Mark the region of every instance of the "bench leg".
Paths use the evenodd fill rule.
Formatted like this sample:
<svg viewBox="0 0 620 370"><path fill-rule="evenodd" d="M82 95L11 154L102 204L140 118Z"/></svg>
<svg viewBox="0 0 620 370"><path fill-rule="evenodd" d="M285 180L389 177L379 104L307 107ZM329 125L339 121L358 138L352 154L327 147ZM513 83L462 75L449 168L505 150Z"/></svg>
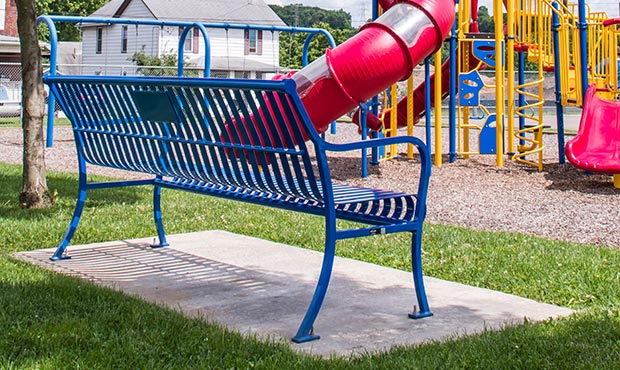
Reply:
<svg viewBox="0 0 620 370"><path fill-rule="evenodd" d="M314 334L313 325L316 318L317 317L327 291L333 266L335 251L335 247L336 241L334 237L335 231L335 224L334 226L334 232L327 232L326 237L324 255L321 272L317 284L312 300L297 333L292 339L293 342L298 343L302 343L314 340L320 339L320 335Z"/></svg>
<svg viewBox="0 0 620 370"><path fill-rule="evenodd" d="M80 175L80 184L78 192L78 197L76 203L73 216L69 226L64 236L50 260L54 261L66 259L70 259L70 256L64 255L64 253L72 238L78 226L83 210L86 198L86 188L85 184L86 180L86 175Z"/></svg>
<svg viewBox="0 0 620 370"><path fill-rule="evenodd" d="M161 205L161 187L156 185L155 184L153 195L153 203L154 219L156 226L157 231L159 240L159 244L153 245L151 246L154 248L164 247L170 244L167 242L162 220Z"/></svg>
<svg viewBox="0 0 620 370"><path fill-rule="evenodd" d="M433 314L430 310L428 303L423 281L421 247L422 242L421 237L421 230L412 232L412 268L414 284L418 305L412 314L408 314L409 318L416 319L432 316Z"/></svg>

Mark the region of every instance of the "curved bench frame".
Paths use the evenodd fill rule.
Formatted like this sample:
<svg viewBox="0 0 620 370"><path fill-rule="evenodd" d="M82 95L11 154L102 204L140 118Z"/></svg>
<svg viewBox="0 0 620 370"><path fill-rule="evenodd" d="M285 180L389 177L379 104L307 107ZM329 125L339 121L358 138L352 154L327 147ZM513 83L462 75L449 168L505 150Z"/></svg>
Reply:
<svg viewBox="0 0 620 370"><path fill-rule="evenodd" d="M45 80L72 124L78 157L79 173L79 192L73 217L66 233L51 259L56 260L68 258L66 250L78 226L88 190L129 186L152 185L154 218L159 240L157 247L167 246L160 204L162 188L181 190L322 216L325 220L325 244L322 268L311 302L296 334L291 340L300 343L319 338L313 327L326 294L332 270L337 240L398 232L410 232L413 276L417 299L417 311L409 315L412 319L431 316L423 282L421 251L422 227L426 212L426 198L430 172L430 160L427 147L415 137L398 137L366 140L344 144L329 143L321 138L314 129L302 104L293 80L273 81L140 77L71 76L45 76ZM400 143L413 144L419 151L420 169L417 194L413 194L351 186L332 182L327 153L378 147ZM152 179L131 181L87 182L87 163L153 175ZM366 226L337 230L337 219L355 221Z"/></svg>

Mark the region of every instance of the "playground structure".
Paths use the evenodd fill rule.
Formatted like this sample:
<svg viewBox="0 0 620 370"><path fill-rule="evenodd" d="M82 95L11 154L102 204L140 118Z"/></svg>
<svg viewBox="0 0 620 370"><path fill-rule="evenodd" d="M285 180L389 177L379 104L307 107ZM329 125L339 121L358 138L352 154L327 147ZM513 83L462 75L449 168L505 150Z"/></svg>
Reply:
<svg viewBox="0 0 620 370"><path fill-rule="evenodd" d="M315 126L320 133L324 132L329 124L360 104L372 98L396 81L407 79L411 74L415 65L423 61L425 57L440 49L443 40L450 30L455 15L448 12L443 12L441 7L451 0L409 0L404 2L394 3L379 17L374 21L362 26L358 34L337 47L327 50L326 54L292 76L297 83L298 92Z"/></svg>
<svg viewBox="0 0 620 370"><path fill-rule="evenodd" d="M456 1L456 21L445 11L446 1L409 1L379 0L373 2L373 22L362 27L359 34L336 48L329 35L331 48L327 50L326 55L291 76L298 84L300 95L318 131L323 133L332 121L359 105L366 113L353 117L363 129L368 128L378 136L397 136L399 127L407 127L407 135L414 135L414 125L425 116L427 144L434 143L434 163L440 167L443 153L442 133L446 125L442 120L442 102L448 96L448 152L450 162L476 155L495 155L497 166L502 166L507 155L516 161L542 170L544 145L543 138L544 72L554 72L559 162L565 163L563 109L567 106L582 107L585 88L589 82L594 83L600 96L607 99L616 99L619 95L618 37L620 20L609 19L605 13L591 11L584 1L574 4L544 0L495 0L493 6L495 24L494 33L480 34L478 26L478 0ZM207 45L208 39L206 28L229 27L261 28L275 32L308 32L304 53L307 65L307 47L311 38L321 32L311 29L243 25L183 23L187 32L192 26L200 29ZM396 146L373 153L373 164L399 156ZM412 70L423 59L426 68L424 82L414 87ZM450 58L442 60L440 52L428 57L439 48L449 30ZM110 21L68 17L52 17L51 29L54 21L101 22ZM536 66L533 79L525 80L525 58ZM399 101L397 81L407 80L406 94ZM432 75L428 71L432 59L438 72ZM493 78L483 78L482 70L493 72ZM205 76L209 76L208 61L205 61ZM183 65L179 62L179 75L183 75ZM427 113L433 111L434 125ZM121 18L114 22L128 22ZM183 48L179 48L181 62ZM440 30L434 33L425 29ZM377 60L376 55L385 55Z"/></svg>
<svg viewBox="0 0 620 370"><path fill-rule="evenodd" d="M564 164L564 138L563 107L583 105L583 92L589 81L595 85L600 96L607 99L616 99L619 95L617 54L620 50L618 40L620 20L610 19L602 12L594 12L582 1L578 4L561 3L547 0L494 1L493 9L495 28L492 34L479 33L478 24L478 0L457 1L457 18L450 37L450 58L444 62L438 54L433 58L436 73L432 76L428 71L428 61L425 82L413 88L410 80L403 98L399 102L395 93L399 87L395 84L384 94L382 111L368 118L372 128L383 127L381 131L385 136L398 135L397 128L406 127L409 134L413 132L414 124L426 113L434 109L434 126L427 115L426 124L427 143L434 143L434 164L442 165L442 150L441 133L444 128L440 106L444 98L448 96L449 161L454 162L459 155L465 158L474 155L495 154L497 166L503 166L504 156L509 155L514 160L542 170L544 145L543 138L544 72L554 72L559 162ZM534 78L525 81L525 60L535 65ZM389 160L398 154L395 148L386 148L380 160ZM481 70L494 71L493 82L484 82ZM617 136L608 136L609 145L613 146ZM380 0L379 11L389 1ZM428 133L434 128L434 138ZM481 99L484 94L492 99Z"/></svg>

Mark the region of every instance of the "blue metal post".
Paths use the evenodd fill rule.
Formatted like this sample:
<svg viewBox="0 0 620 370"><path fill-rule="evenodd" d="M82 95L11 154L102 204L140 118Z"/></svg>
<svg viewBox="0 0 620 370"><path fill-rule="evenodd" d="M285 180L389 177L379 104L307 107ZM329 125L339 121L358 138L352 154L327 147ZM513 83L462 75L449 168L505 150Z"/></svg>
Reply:
<svg viewBox="0 0 620 370"><path fill-rule="evenodd" d="M518 85L523 86L525 82L524 72L525 64L525 54L519 50L518 57ZM523 94L518 94L518 104L519 108L525 106L526 102L525 103L525 98ZM519 114L519 130L523 130L525 127L525 117ZM525 141L522 139L519 140L519 145L525 145Z"/></svg>
<svg viewBox="0 0 620 370"><path fill-rule="evenodd" d="M178 67L177 69L179 77L183 77L184 73L184 46L186 38L190 30L192 30L194 27L200 30L205 44L205 64L203 72L205 77L210 77L210 43L206 28L202 24L198 23L194 23L190 26L185 26L181 35L180 35L178 47Z"/></svg>
<svg viewBox="0 0 620 370"><path fill-rule="evenodd" d="M302 66L306 66L309 62L308 55L310 44L314 36L315 36L319 33L323 34L327 39L329 44L332 48L336 47L335 39L334 39L332 35L325 31L326 32L322 32L317 32L309 33L309 34L306 38L303 46L302 55ZM273 28L276 29L277 31L277 28Z"/></svg>
<svg viewBox="0 0 620 370"><path fill-rule="evenodd" d="M359 105L360 113L360 126L362 134L361 140L367 140L367 120L368 108L367 104L362 103ZM367 148L362 148L362 178L366 178L368 176L367 161L368 154L367 153Z"/></svg>
<svg viewBox="0 0 620 370"><path fill-rule="evenodd" d="M456 113L457 75L457 25L458 19L455 19L452 28L450 40L450 59L449 66L450 70L449 105L449 162L452 163L456 161ZM459 1L457 0L456 5L458 8Z"/></svg>
<svg viewBox="0 0 620 370"><path fill-rule="evenodd" d="M380 155L379 148L373 147L371 150L371 165L379 165L380 161ZM372 98L372 106L370 110L377 118L379 115L379 99L377 95ZM372 21L379 17L379 7L378 0L372 0ZM373 137L375 138L379 136L377 133L373 133Z"/></svg>
<svg viewBox="0 0 620 370"><path fill-rule="evenodd" d="M581 73L582 95L584 97L587 90L588 84L588 70L587 72L588 64L588 49L587 30L588 26L586 18L586 11L585 0L578 0L578 8L579 12L578 17L579 21L578 23L580 42L580 51Z"/></svg>
<svg viewBox="0 0 620 370"><path fill-rule="evenodd" d="M554 62L555 66L554 70L555 84L555 95L556 113L557 127L559 164L565 164L565 156L564 149L565 145L564 128L564 122L561 89L560 66L561 63L559 51L559 38L558 31L560 26L559 19L557 12L553 12L552 17L552 27L554 47ZM551 5L559 12L559 6L557 2L555 2Z"/></svg>
<svg viewBox="0 0 620 370"><path fill-rule="evenodd" d="M57 70L57 43L58 45L57 31L53 20L48 17L37 17L37 26L40 22L44 22L47 24L50 34L50 58L49 75L55 75ZM46 143L46 147L50 148L53 144L53 136L55 105L55 96L48 90L48 109Z"/></svg>

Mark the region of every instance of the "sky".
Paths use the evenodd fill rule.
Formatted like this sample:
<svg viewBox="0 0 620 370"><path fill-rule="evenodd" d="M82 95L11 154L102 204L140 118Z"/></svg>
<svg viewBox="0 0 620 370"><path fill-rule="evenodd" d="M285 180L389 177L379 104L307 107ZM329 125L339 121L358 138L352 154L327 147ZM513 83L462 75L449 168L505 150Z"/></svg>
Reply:
<svg viewBox="0 0 620 370"><path fill-rule="evenodd" d="M335 10L343 9L351 14L353 26L358 27L371 17L372 7L372 0L265 0L269 4L283 5L296 4L302 4L308 6L314 6L326 9ZM592 11L606 11L610 17L619 17L620 0L615 1L611 0L587 0L586 3L589 4ZM492 0L479 0L479 5L484 5L492 12Z"/></svg>

